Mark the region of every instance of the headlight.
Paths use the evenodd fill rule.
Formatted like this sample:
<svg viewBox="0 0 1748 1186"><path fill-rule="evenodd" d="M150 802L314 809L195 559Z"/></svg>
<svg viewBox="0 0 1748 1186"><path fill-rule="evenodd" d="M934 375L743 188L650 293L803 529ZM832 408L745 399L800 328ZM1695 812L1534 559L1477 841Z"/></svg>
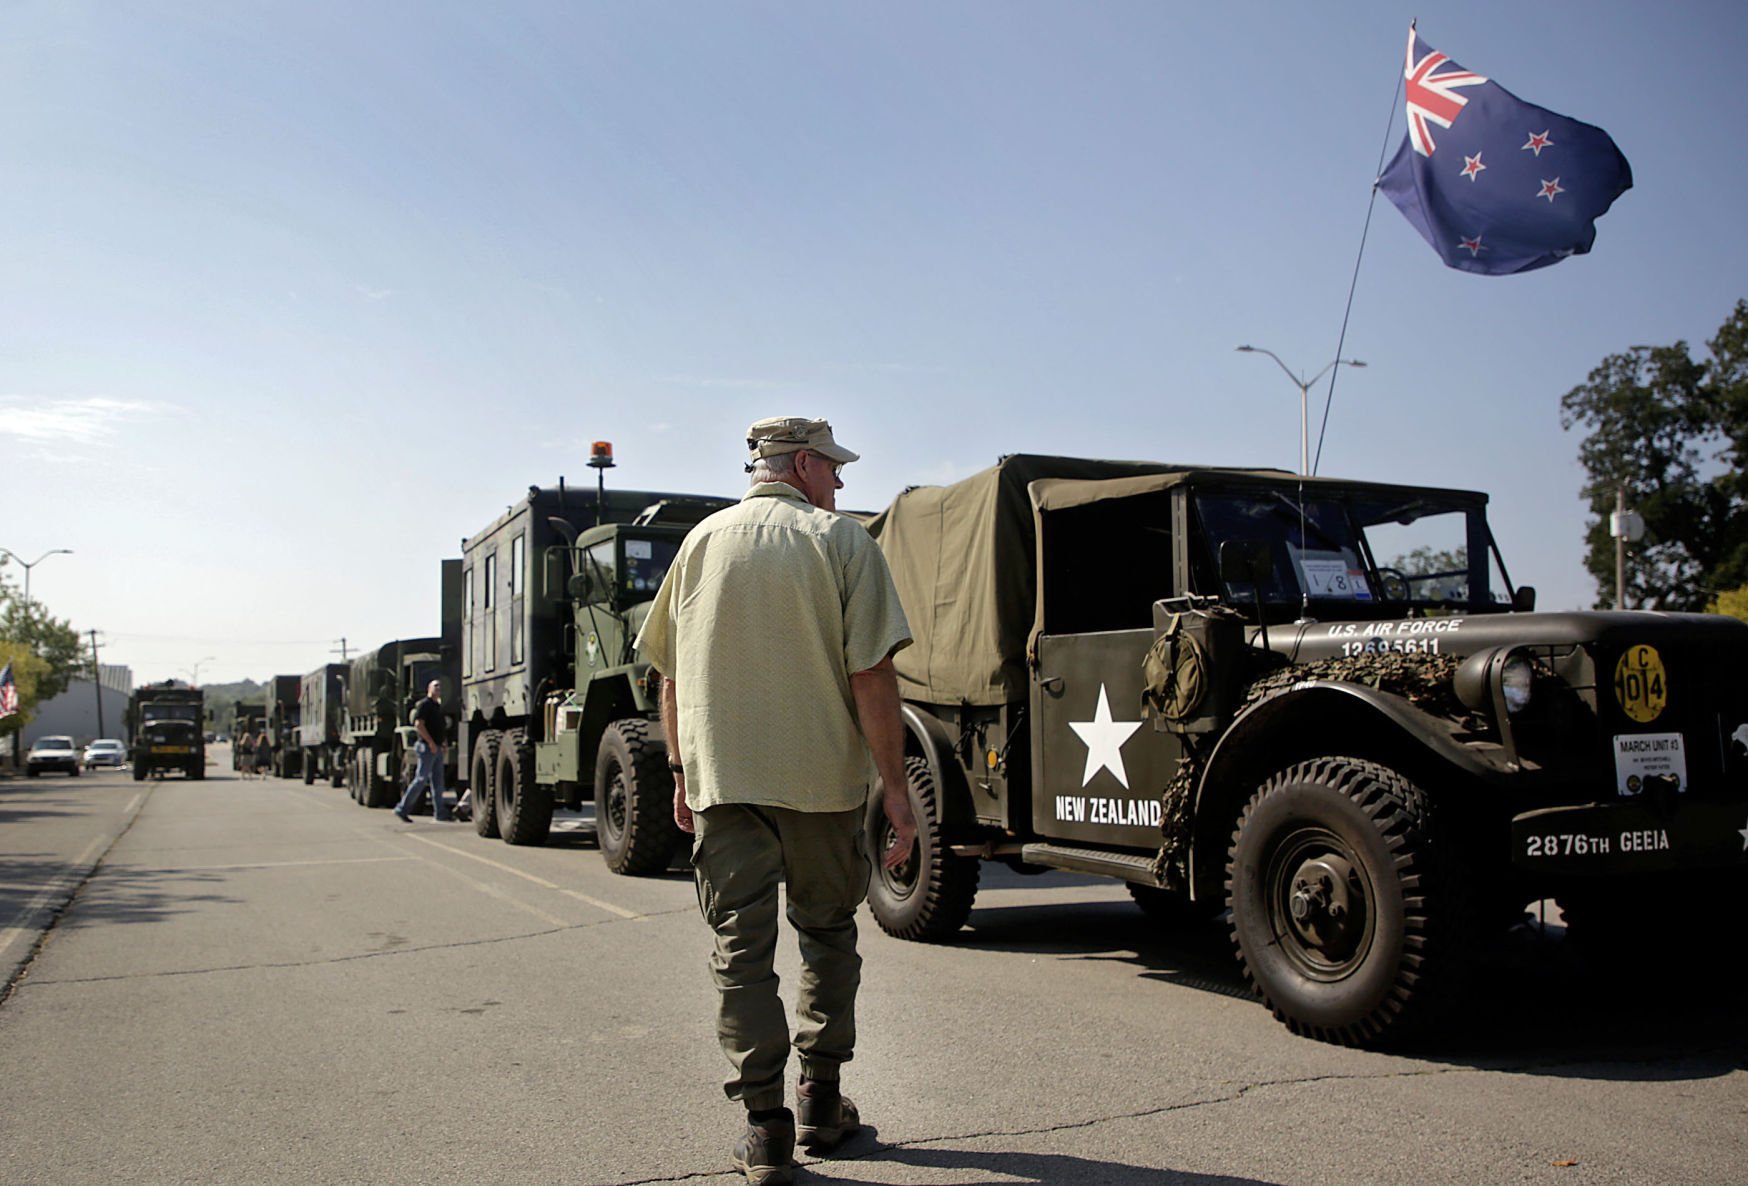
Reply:
<svg viewBox="0 0 1748 1186"><path fill-rule="evenodd" d="M1508 656L1500 672L1501 689L1506 709L1513 714L1521 712L1531 701L1534 672L1533 662L1520 652Z"/></svg>

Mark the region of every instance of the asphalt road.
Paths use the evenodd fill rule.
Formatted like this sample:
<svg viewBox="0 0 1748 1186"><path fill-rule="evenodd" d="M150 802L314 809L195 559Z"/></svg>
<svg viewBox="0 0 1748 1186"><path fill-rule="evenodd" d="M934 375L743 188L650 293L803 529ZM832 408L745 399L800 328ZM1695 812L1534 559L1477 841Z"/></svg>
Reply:
<svg viewBox="0 0 1748 1186"><path fill-rule="evenodd" d="M134 783L126 772L0 783L0 1183L734 1183L726 1158L739 1115L722 1097L704 959L708 940L686 875L622 879L605 872L584 823L572 820L547 848L513 848L427 817L407 825L320 785L235 780L223 749L207 780ZM799 1180L844 1183L1631 1183L1741 1180L1748 1162L1743 985L1593 964L1564 945L1559 926L1523 927L1502 942L1467 1018L1417 1050L1386 1054L1335 1048L1291 1036L1246 995L1221 930L1163 936L1144 923L1120 886L1069 876L1026 878L989 868L969 927L951 947L897 943L865 921L861 1043L845 1082L872 1127L831 1160L806 1159ZM1733 913L1720 919L1720 943L1741 944ZM789 941L779 970L792 985L796 961Z"/></svg>

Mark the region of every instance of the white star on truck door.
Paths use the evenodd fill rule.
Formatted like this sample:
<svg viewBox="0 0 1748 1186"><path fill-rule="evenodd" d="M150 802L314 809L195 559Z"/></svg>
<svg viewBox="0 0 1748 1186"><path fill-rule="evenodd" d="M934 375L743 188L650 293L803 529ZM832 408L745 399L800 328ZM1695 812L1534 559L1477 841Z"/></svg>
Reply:
<svg viewBox="0 0 1748 1186"><path fill-rule="evenodd" d="M1112 720L1105 686L1101 683L1094 719L1090 722L1069 722L1070 726L1086 745L1088 749L1082 785L1086 786L1101 768L1110 770L1125 789L1129 786L1120 748L1141 725L1141 721L1119 722Z"/></svg>

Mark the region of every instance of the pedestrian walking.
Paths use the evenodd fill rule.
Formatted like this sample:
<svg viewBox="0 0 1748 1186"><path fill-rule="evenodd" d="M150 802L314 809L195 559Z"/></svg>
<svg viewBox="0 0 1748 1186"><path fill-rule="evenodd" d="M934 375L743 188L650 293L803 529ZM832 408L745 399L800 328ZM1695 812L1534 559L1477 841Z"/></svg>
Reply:
<svg viewBox="0 0 1748 1186"><path fill-rule="evenodd" d="M912 640L884 556L859 522L834 512L841 468L859 456L837 444L825 420L779 416L748 429L750 488L737 505L709 516L687 536L652 605L637 645L664 678L661 700L677 826L695 835L693 857L700 910L715 934L710 971L718 990L717 1037L733 1069L724 1090L747 1109L747 1126L733 1146L732 1162L752 1184L774 1186L792 1181L794 1147L827 1151L860 1128L859 1109L840 1091L841 1066L852 1058L861 961L856 946L855 910L865 897L871 868L863 822L872 778L877 772L895 841L880 858L893 867L909 857L916 833L903 764L903 727L892 655ZM792 1038L773 971L780 881L787 884L787 912L803 961ZM796 1111L784 1106L790 1046L800 1053Z"/></svg>
<svg viewBox="0 0 1748 1186"><path fill-rule="evenodd" d="M439 822L448 822L453 818L446 803L443 760L446 743L446 722L440 706L441 682L433 678L428 684L425 697L414 708L413 721L417 737L414 748L417 765L414 777L409 781L402 798L394 809L394 815L410 823L410 817L428 790L431 796L434 818Z"/></svg>
<svg viewBox="0 0 1748 1186"><path fill-rule="evenodd" d="M268 733L264 729L256 734L254 745L255 770L258 778L265 779L271 770L272 758L274 746Z"/></svg>
<svg viewBox="0 0 1748 1186"><path fill-rule="evenodd" d="M253 735L245 732L237 737L235 741L236 750L234 763L234 768L240 772L243 779L250 779L253 773L254 747Z"/></svg>

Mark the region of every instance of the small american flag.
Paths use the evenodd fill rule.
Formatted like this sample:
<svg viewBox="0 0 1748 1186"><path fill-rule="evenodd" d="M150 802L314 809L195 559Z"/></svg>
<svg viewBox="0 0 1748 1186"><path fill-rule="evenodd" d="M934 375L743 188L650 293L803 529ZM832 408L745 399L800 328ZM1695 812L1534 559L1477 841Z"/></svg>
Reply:
<svg viewBox="0 0 1748 1186"><path fill-rule="evenodd" d="M7 663L0 671L0 720L18 712L18 694L12 671L12 663Z"/></svg>

